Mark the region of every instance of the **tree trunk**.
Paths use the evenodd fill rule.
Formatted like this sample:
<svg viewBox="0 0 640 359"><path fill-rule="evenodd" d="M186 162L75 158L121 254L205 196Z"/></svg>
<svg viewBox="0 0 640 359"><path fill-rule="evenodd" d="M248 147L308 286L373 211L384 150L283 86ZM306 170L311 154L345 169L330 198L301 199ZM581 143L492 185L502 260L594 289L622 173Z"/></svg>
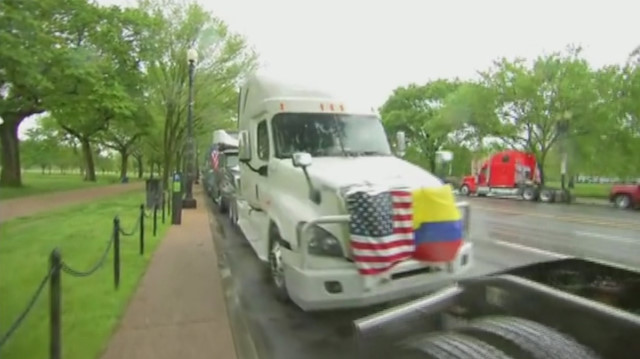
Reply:
<svg viewBox="0 0 640 359"><path fill-rule="evenodd" d="M91 145L88 139L84 138L80 139L85 165L85 169L84 180L86 181L95 182L96 180L95 165L93 156L93 152L91 148Z"/></svg>
<svg viewBox="0 0 640 359"><path fill-rule="evenodd" d="M139 155L134 155L134 156L136 160L137 170L138 178L143 178L144 174L144 166L143 156Z"/></svg>
<svg viewBox="0 0 640 359"><path fill-rule="evenodd" d="M18 128L20 123L21 122L4 118L5 122L0 127L1 159L2 169L0 175L0 184L4 187L22 187L19 149Z"/></svg>
<svg viewBox="0 0 640 359"><path fill-rule="evenodd" d="M126 151L120 151L121 160L120 169L120 178L122 179L126 177L127 176L129 155Z"/></svg>

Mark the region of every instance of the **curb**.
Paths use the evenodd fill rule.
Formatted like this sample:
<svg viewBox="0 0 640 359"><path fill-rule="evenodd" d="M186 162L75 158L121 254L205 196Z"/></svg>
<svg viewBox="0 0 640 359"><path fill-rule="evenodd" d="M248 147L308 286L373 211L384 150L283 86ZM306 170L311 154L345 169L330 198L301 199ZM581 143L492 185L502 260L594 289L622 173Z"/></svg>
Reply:
<svg viewBox="0 0 640 359"><path fill-rule="evenodd" d="M212 210L213 206L209 197L204 195L206 202L210 226L211 226L212 238L218 262L218 268L228 317L237 359L259 359L257 347L249 329L248 320L244 312L233 278L232 272L224 253L224 246L222 242L224 235L224 228Z"/></svg>

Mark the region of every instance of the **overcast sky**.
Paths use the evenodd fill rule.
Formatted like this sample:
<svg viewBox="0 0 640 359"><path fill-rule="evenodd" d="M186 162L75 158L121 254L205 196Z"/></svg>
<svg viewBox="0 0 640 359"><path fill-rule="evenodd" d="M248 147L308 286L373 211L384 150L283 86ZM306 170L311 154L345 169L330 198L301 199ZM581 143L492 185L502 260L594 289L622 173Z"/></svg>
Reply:
<svg viewBox="0 0 640 359"><path fill-rule="evenodd" d="M394 88L413 82L422 83L432 79L447 77L474 78L478 70L486 69L498 56L533 58L540 54L564 49L567 44L583 45L588 60L595 66L624 62L634 47L640 44L640 1L626 0L483 0L448 0L444 1L410 0L341 0L199 0L204 6L229 24L231 30L243 34L260 55L261 61L269 71L303 75L321 85L344 89L377 107L381 105ZM104 4L131 4L132 0L97 0Z"/></svg>

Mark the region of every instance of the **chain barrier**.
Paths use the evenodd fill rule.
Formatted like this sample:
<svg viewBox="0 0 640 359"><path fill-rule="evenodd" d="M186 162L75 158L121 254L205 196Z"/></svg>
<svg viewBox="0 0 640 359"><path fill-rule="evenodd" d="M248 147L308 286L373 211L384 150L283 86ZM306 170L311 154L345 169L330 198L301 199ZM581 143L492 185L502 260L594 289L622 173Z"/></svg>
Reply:
<svg viewBox="0 0 640 359"><path fill-rule="evenodd" d="M152 212L147 213L141 204L137 220L129 233L122 230L118 216L114 217L113 222L112 233L106 247L98 261L89 269L85 271L76 270L62 260L60 252L57 248L51 252L49 270L40 283L24 309L5 333L0 336L0 350L22 324L37 302L48 282L50 282L51 293L50 298L50 320L51 324L50 339L50 358L59 359L61 355L60 343L61 339L61 328L60 324L61 318L61 296L60 273L63 272L75 277L86 277L91 275L104 265L113 246L114 252L113 260L114 284L117 291L119 287L120 275L120 235L133 236L139 229L140 239L140 254L144 255L144 218L153 216L153 233L155 237L157 226L157 205Z"/></svg>
<svg viewBox="0 0 640 359"><path fill-rule="evenodd" d="M105 262L107 258L109 252L113 244L115 237L116 236L112 235L102 255L95 265L88 270L84 271L80 271L72 268L67 263L63 262L61 267L62 271L73 276L78 277L84 277L89 276L98 270Z"/></svg>
<svg viewBox="0 0 640 359"><path fill-rule="evenodd" d="M52 275L56 269L55 267L50 269L46 276L42 279L27 305L25 309L24 309L2 337L0 337L0 350L4 345L21 325L24 320L28 315L34 307L34 306Z"/></svg>
<svg viewBox="0 0 640 359"><path fill-rule="evenodd" d="M120 234L122 234L124 236L131 236L135 234L139 227L140 226L141 216L138 216L138 217L135 223L132 227L132 229L128 232L125 231L121 228L119 228Z"/></svg>

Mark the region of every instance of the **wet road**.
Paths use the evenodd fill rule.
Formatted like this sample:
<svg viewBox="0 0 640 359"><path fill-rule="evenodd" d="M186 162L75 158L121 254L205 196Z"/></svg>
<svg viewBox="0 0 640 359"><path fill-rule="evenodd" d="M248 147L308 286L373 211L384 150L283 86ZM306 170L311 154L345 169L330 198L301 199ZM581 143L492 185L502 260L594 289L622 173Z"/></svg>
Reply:
<svg viewBox="0 0 640 359"><path fill-rule="evenodd" d="M509 200L470 198L472 208L471 233L475 246L474 270L467 275L484 274L507 268L546 260L565 255L588 257L634 267L640 267L640 213L618 211L610 208L540 204ZM353 320L381 310L384 306L358 310L305 313L292 305L284 305L274 299L268 279L266 266L259 262L251 248L238 231L230 227L227 219L218 217L218 226L223 233L217 244L230 270L230 279L234 284L234 300L238 302L260 358L356 358L351 335L351 324Z"/></svg>

